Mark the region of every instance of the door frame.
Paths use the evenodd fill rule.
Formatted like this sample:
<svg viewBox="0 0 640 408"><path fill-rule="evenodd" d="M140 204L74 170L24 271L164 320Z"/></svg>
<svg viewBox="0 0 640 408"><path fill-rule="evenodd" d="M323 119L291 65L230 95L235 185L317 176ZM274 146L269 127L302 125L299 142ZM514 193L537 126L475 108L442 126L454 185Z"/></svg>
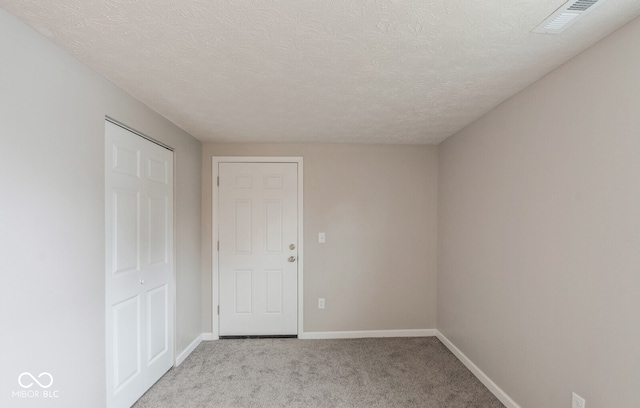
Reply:
<svg viewBox="0 0 640 408"><path fill-rule="evenodd" d="M300 338L303 333L304 302L303 297L304 242L303 225L303 157L270 157L244 156L212 156L212 178L211 223L212 227L211 234L212 265L211 284L212 314L212 339L219 339L219 317L218 313L219 299L219 253L217 249L217 243L219 239L218 228L218 203L219 195L217 183L219 163L297 163L297 190L298 214L297 225L298 251L297 300L298 304L297 313L297 334Z"/></svg>

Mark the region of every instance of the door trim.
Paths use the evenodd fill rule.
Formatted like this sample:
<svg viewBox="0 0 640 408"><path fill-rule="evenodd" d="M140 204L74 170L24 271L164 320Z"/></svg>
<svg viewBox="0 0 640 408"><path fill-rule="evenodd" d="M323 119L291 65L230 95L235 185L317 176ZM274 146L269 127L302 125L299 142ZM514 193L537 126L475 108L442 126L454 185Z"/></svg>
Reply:
<svg viewBox="0 0 640 408"><path fill-rule="evenodd" d="M219 239L218 232L218 193L217 180L219 163L297 163L297 169L298 225L298 284L297 288L298 314L297 335L301 336L304 331L303 319L304 315L303 284L304 257L303 210L303 157L263 157L213 156L212 161L212 198L211 203L212 207L211 216L212 224L211 239L212 261L211 288L212 310L212 332L214 341L219 338L219 317L217 313L217 308L219 304L218 287L219 289L219 275L217 243Z"/></svg>
<svg viewBox="0 0 640 408"><path fill-rule="evenodd" d="M175 153L175 149L174 148L159 141L122 123L108 116L105 116L105 121L110 122L115 125L116 125L149 141Z"/></svg>

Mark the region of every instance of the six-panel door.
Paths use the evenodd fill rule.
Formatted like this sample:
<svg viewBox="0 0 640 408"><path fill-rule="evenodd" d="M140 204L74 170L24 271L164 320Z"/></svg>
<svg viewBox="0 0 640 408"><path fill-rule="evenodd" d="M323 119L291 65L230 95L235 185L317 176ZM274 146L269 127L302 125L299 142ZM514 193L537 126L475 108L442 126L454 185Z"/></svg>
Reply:
<svg viewBox="0 0 640 408"><path fill-rule="evenodd" d="M219 163L219 293L220 307L219 332L221 336L242 335L293 335L297 334L297 175L297 163Z"/></svg>

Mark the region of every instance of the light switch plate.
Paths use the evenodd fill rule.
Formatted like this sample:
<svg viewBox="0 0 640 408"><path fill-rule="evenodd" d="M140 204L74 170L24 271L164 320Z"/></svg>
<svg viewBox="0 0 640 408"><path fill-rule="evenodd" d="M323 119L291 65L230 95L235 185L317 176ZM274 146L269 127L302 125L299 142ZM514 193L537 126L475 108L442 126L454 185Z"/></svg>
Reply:
<svg viewBox="0 0 640 408"><path fill-rule="evenodd" d="M324 232L320 232L318 235L318 242L321 243L325 243L326 241L326 237Z"/></svg>

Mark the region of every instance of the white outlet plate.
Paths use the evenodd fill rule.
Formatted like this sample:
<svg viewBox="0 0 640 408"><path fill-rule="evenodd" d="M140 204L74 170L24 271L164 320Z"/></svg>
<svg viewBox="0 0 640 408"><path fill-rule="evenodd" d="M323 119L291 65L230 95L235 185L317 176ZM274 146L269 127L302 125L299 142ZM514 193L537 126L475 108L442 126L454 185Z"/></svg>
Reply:
<svg viewBox="0 0 640 408"><path fill-rule="evenodd" d="M585 399L581 397L575 393L572 393L572 408L586 408L585 406L586 404Z"/></svg>
<svg viewBox="0 0 640 408"><path fill-rule="evenodd" d="M318 242L321 243L325 243L326 241L326 237L324 232L320 232L318 235Z"/></svg>
<svg viewBox="0 0 640 408"><path fill-rule="evenodd" d="M320 309L324 309L325 307L325 299L323 298L318 298L318 308Z"/></svg>

